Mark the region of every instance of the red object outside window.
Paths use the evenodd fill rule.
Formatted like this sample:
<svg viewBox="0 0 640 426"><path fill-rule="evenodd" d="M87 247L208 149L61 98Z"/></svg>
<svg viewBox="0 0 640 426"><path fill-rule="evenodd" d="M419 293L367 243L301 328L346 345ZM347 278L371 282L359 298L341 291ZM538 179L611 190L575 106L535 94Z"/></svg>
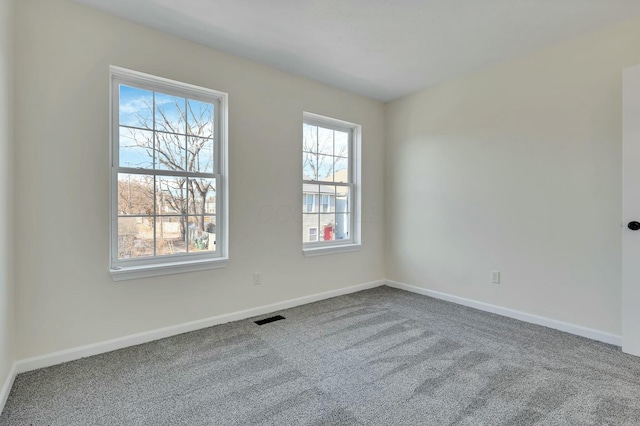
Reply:
<svg viewBox="0 0 640 426"><path fill-rule="evenodd" d="M332 225L328 225L324 227L324 241L329 241L333 240L333 227Z"/></svg>

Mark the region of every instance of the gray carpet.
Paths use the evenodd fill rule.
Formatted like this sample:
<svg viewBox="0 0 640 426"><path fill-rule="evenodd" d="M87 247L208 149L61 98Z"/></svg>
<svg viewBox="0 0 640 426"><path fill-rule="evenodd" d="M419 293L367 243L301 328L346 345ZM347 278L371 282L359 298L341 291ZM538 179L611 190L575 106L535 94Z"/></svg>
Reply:
<svg viewBox="0 0 640 426"><path fill-rule="evenodd" d="M640 425L640 359L623 354L618 348L549 329L390 288L382 287L278 312L287 319L258 327L248 319L19 375L0 419L0 425L464 425Z"/></svg>

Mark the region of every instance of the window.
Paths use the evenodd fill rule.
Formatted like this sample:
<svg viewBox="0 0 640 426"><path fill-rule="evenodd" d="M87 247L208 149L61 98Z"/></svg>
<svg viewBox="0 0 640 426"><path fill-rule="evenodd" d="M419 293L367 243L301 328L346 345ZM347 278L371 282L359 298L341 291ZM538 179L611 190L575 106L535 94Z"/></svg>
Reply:
<svg viewBox="0 0 640 426"><path fill-rule="evenodd" d="M329 212L329 209L330 205L329 200L334 198L327 194L321 194L322 200L322 212L325 213Z"/></svg>
<svg viewBox="0 0 640 426"><path fill-rule="evenodd" d="M315 201L316 195L314 194L304 194L304 195L306 202L306 210L304 210L308 213L310 213L314 212L314 206L316 205Z"/></svg>
<svg viewBox="0 0 640 426"><path fill-rule="evenodd" d="M111 256L110 268L114 280L118 280L214 268L224 266L227 258L227 135L227 94L116 67L111 67Z"/></svg>
<svg viewBox="0 0 640 426"><path fill-rule="evenodd" d="M303 230L303 249L306 255L327 254L358 249L360 245L359 235L360 215L360 181L359 158L361 126L309 113L304 113L302 143L303 156L302 160L303 176L302 190L304 203L302 216Z"/></svg>

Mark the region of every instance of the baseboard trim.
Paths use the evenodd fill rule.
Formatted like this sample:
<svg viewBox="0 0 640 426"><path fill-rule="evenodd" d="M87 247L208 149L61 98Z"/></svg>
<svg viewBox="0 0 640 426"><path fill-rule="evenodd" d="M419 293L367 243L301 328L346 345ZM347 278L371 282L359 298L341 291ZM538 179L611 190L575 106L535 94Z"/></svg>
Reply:
<svg viewBox="0 0 640 426"><path fill-rule="evenodd" d="M565 332L584 337L594 340L618 346L622 346L622 336L577 325L536 315L499 306L477 301L449 294L431 290L391 280L387 280L385 285L395 288L447 301L492 313Z"/></svg>
<svg viewBox="0 0 640 426"><path fill-rule="evenodd" d="M17 367L16 363L13 363L12 367L11 367L0 391L0 415L3 411L12 387L17 374Z"/></svg>
<svg viewBox="0 0 640 426"><path fill-rule="evenodd" d="M241 320L323 300L385 285L395 288L443 300L535 324L618 346L622 344L621 336L507 308L423 288L391 280L379 280L339 289L302 297L249 309L216 316L173 326L148 331L87 345L21 360L15 362L0 392L0 407L3 407L16 375L22 373L108 352L157 340L229 322Z"/></svg>
<svg viewBox="0 0 640 426"><path fill-rule="evenodd" d="M199 320L168 327L148 331L87 345L21 360L17 361L15 365L16 374L47 367L140 344L173 336L221 324L245 319L327 299L377 287L385 284L386 280L379 280L339 289L297 298L285 301Z"/></svg>

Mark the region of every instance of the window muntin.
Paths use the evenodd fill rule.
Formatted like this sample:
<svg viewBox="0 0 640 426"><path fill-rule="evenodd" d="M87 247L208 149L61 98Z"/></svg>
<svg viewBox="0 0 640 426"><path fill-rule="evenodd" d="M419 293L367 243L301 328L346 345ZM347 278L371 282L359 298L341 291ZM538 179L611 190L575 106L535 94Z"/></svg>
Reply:
<svg viewBox="0 0 640 426"><path fill-rule="evenodd" d="M303 207L303 248L308 249L347 244L359 243L355 229L358 211L356 205L358 184L356 171L357 147L356 141L359 136L360 126L312 114L305 113L303 123L303 157L302 161L303 177L303 197L305 205ZM311 229L316 229L317 240L311 240L310 235Z"/></svg>
<svg viewBox="0 0 640 426"><path fill-rule="evenodd" d="M119 68L111 67L112 99L112 209L111 270L221 259L226 258L226 181L226 94Z"/></svg>

